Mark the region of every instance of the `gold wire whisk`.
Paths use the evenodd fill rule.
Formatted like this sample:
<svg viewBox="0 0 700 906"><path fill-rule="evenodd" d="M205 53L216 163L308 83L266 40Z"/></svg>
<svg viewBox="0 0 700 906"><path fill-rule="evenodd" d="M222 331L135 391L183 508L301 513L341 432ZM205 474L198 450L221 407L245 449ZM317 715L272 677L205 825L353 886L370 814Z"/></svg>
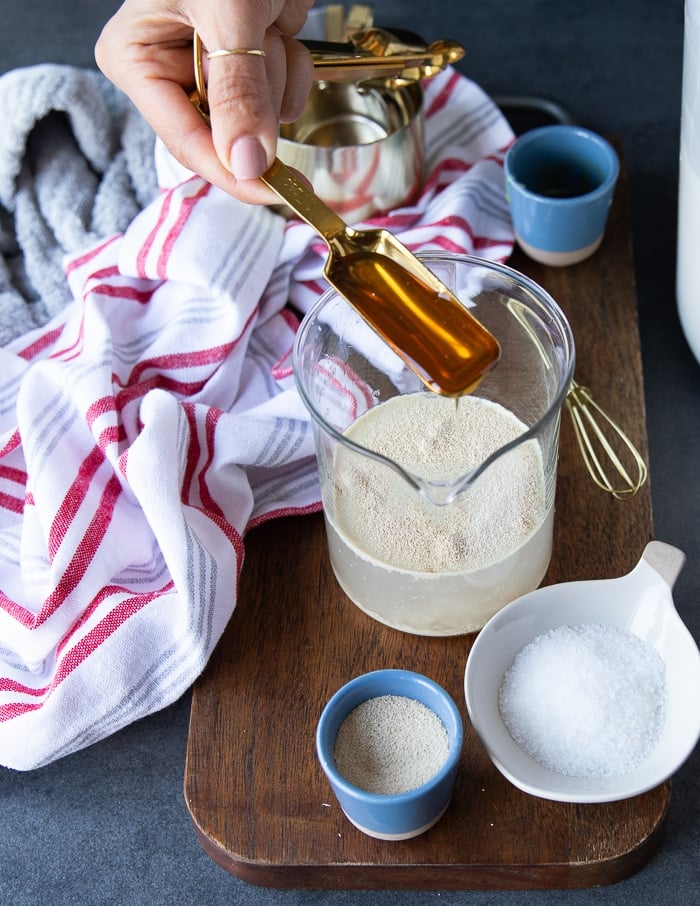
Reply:
<svg viewBox="0 0 700 906"><path fill-rule="evenodd" d="M566 406L571 414L578 445L589 473L597 485L618 499L622 500L634 497L649 477L647 467L641 455L630 439L595 401L589 389L573 381L566 399ZM612 430L614 436L631 457L634 468L629 470L623 463L615 447L595 416L603 420L605 427ZM624 487L619 487L617 482L610 479L597 454L594 439L598 443L624 483Z"/></svg>

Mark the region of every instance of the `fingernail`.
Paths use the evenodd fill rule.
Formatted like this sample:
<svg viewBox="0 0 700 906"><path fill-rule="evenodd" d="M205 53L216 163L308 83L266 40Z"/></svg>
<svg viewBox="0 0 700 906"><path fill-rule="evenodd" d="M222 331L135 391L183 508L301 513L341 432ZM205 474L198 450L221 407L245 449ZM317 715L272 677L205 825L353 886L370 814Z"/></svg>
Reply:
<svg viewBox="0 0 700 906"><path fill-rule="evenodd" d="M242 180L257 178L261 176L267 168L267 158L264 150L257 138L250 136L245 136L236 140L232 146L230 158L231 171L236 178Z"/></svg>

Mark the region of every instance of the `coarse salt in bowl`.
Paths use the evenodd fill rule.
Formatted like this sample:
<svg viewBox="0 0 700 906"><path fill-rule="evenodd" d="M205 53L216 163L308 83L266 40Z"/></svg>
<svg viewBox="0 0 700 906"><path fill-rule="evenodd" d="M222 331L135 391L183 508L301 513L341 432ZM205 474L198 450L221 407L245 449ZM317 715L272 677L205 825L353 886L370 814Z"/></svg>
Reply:
<svg viewBox="0 0 700 906"><path fill-rule="evenodd" d="M666 781L690 755L700 738L700 713L692 690L700 689L700 651L673 604L672 587L685 559L681 551L657 540L649 543L636 567L623 577L547 585L517 599L496 614L481 631L470 652L465 673L465 695L470 721L496 768L519 789L547 800L583 803L612 802L642 794Z"/></svg>
<svg viewBox="0 0 700 906"><path fill-rule="evenodd" d="M463 741L462 721L455 703L445 690L426 676L401 669L384 669L357 676L337 691L323 709L316 731L316 750L322 768L346 817L361 831L373 837L386 840L402 840L417 836L432 827L443 815L451 798Z"/></svg>

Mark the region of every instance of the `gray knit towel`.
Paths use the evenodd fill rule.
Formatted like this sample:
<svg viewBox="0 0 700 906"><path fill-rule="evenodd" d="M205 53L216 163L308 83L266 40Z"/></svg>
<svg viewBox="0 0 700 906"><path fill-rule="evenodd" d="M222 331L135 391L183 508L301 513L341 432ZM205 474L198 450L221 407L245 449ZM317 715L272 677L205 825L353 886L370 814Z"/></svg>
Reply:
<svg viewBox="0 0 700 906"><path fill-rule="evenodd" d="M100 239L124 231L138 212L152 200L158 191L153 158L154 134L131 102L98 72L53 63L13 70L0 77L0 346L44 323L73 300L63 270L63 254L77 252Z"/></svg>

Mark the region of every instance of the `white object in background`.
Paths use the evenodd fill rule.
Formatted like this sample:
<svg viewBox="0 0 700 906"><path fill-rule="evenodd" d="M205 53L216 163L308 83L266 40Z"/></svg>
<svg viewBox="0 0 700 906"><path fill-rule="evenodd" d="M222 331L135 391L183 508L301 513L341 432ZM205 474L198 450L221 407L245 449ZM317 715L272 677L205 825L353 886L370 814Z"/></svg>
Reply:
<svg viewBox="0 0 700 906"><path fill-rule="evenodd" d="M680 321L688 343L696 358L700 363L700 0L686 0L680 150L677 259L677 302Z"/></svg>

